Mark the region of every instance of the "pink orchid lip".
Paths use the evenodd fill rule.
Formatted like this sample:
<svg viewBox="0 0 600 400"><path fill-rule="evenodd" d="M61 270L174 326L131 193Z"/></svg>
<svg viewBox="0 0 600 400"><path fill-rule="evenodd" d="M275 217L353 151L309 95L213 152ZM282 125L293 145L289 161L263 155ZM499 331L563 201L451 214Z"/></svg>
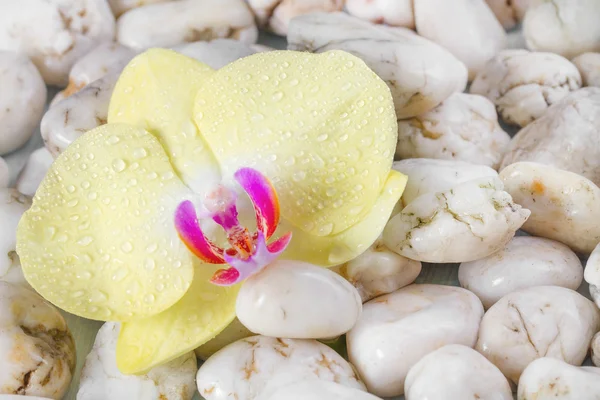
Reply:
<svg viewBox="0 0 600 400"><path fill-rule="evenodd" d="M235 191L221 185L207 195L204 204L209 211L200 218L211 218L225 230L230 247L226 250L218 246L208 239L201 229L195 207L191 201L187 200L180 203L175 212L175 226L180 238L191 252L204 262L212 264L229 264L230 268L218 270L210 280L214 285L229 286L239 283L256 273L279 257L290 243L292 235L291 231L270 244L266 244L274 233L279 223L280 211L277 193L269 180L258 171L251 168L242 168L233 175L235 179L248 195L253 205L256 217L257 232L250 234L249 229L239 224Z"/></svg>

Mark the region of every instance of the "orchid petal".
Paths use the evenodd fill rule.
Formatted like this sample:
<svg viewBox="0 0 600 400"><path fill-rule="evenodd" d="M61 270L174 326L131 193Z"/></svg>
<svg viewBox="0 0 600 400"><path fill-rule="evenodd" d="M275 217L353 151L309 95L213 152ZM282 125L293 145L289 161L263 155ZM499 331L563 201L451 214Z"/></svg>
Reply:
<svg viewBox="0 0 600 400"><path fill-rule="evenodd" d="M225 263L223 256L224 250L218 247L207 238L202 231L198 223L198 219L194 205L191 201L187 200L179 205L175 213L175 227L182 241L191 252L203 261L212 264L221 264Z"/></svg>
<svg viewBox="0 0 600 400"><path fill-rule="evenodd" d="M196 124L220 165L224 180L230 180L239 168L254 167L271 180L279 197L282 218L313 236L327 236L341 233L362 220L372 209L390 170L397 140L397 124L392 97L386 84L357 57L341 51L313 54L290 51L271 51L250 56L236 61L220 69L207 78L197 95L194 111Z"/></svg>
<svg viewBox="0 0 600 400"><path fill-rule="evenodd" d="M209 280L219 266L207 264L201 264L197 259L194 268L194 278L190 288L181 300L173 306L159 314L144 319L123 323L121 329L117 344L117 366L123 374L137 374L144 373L154 367L174 359L187 352L191 351L215 337L230 324L235 317L235 302L240 285L225 287L218 286L211 284Z"/></svg>
<svg viewBox="0 0 600 400"><path fill-rule="evenodd" d="M283 256L288 259L300 260L327 267L342 264L356 257L373 244L384 228L407 183L407 177L399 172L392 170L389 174L384 186L381 191L377 201L364 219L345 231L335 235L320 237L311 235L290 225L287 221L283 220L279 227L280 232L293 231L294 237Z"/></svg>
<svg viewBox="0 0 600 400"><path fill-rule="evenodd" d="M142 127L155 135L165 149L176 172L185 184L197 193L202 193L219 182L221 178L219 166L206 142L192 119L194 99L200 87L208 77L215 73L209 66L171 50L156 48L144 52L133 59L122 72L112 94L108 112L108 123L124 123Z"/></svg>
<svg viewBox="0 0 600 400"><path fill-rule="evenodd" d="M266 177L256 170L249 168L242 168L234 174L235 179L248 195L253 203L256 217L257 227L263 234L267 240L270 238L275 231L279 222L280 212L278 197L274 187Z"/></svg>
<svg viewBox="0 0 600 400"><path fill-rule="evenodd" d="M81 136L56 159L37 191L32 207L23 215L17 231L17 249L26 279L46 299L68 312L91 319L121 321L143 318L159 313L176 303L186 292L193 279L192 255L179 239L173 223L173 215L181 201L193 195L176 176L166 154L157 139L142 128L120 124L107 124L99 127Z"/></svg>
<svg viewBox="0 0 600 400"><path fill-rule="evenodd" d="M216 272L211 279L210 282L216 285L221 286L230 286L241 281L239 271L235 268L231 267L227 269L221 269Z"/></svg>
<svg viewBox="0 0 600 400"><path fill-rule="evenodd" d="M270 253L274 253L281 254L287 247L289 245L292 238L292 232L288 232L275 241L267 245L268 250Z"/></svg>

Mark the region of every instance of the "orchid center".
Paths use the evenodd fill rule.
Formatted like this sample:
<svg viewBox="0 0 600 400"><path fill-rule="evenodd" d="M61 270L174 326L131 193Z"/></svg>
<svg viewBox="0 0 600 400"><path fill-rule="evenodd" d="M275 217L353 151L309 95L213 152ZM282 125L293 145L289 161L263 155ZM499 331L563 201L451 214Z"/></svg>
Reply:
<svg viewBox="0 0 600 400"><path fill-rule="evenodd" d="M198 214L193 203L188 200L181 202L175 211L175 226L180 238L189 250L204 262L212 264L228 264L229 268L220 269L213 275L211 282L216 285L227 286L236 284L256 273L279 257L288 245L292 236L289 232L271 243L267 243L275 231L279 223L280 211L277 193L269 180L258 171L250 168L241 168L234 175L235 180L248 195L252 203L256 217L256 231L252 233L248 228L240 224L236 204L237 196L235 191L221 184L205 196L203 204L207 211ZM226 233L229 248L225 249L217 245L206 237L200 226L200 220L209 218L220 225Z"/></svg>

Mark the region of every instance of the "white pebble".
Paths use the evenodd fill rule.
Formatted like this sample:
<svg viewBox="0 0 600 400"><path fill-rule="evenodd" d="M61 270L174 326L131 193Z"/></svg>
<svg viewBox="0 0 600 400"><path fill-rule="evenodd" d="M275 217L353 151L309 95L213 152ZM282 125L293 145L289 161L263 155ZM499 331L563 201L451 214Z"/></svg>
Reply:
<svg viewBox="0 0 600 400"><path fill-rule="evenodd" d="M573 64L577 67L582 77L583 86L589 86L600 87L600 53L585 53L576 57L572 60Z"/></svg>
<svg viewBox="0 0 600 400"><path fill-rule="evenodd" d="M502 182L496 177L485 177L459 184L451 189L441 192L425 194L417 198L387 223L383 233L384 242L388 248L406 257L420 261L441 263L473 261L487 256L503 248L527 219L530 214L529 210L520 207L503 188Z"/></svg>
<svg viewBox="0 0 600 400"><path fill-rule="evenodd" d="M0 390L6 394L33 395L61 399L70 384L76 361L74 341L65 321L60 312L31 290L6 282L0 282L0 366Z"/></svg>
<svg viewBox="0 0 600 400"><path fill-rule="evenodd" d="M431 40L447 49L466 65L469 71L469 80L473 78L495 54L506 46L506 33L484 0L419 0L414 2L414 8L416 27L417 32L422 36Z"/></svg>
<svg viewBox="0 0 600 400"><path fill-rule="evenodd" d="M556 54L540 52L530 52L526 50L519 49L501 51L482 68L473 82L470 88L471 93L483 95L492 101L497 107L499 113L506 122L520 126L525 126L543 115L550 106L558 102L570 93L581 87L581 76L575 65L565 58Z"/></svg>
<svg viewBox="0 0 600 400"><path fill-rule="evenodd" d="M334 382L323 381L305 380L282 387L271 394L267 396L261 396L258 400L351 400L383 400L366 392L357 389L344 386Z"/></svg>
<svg viewBox="0 0 600 400"><path fill-rule="evenodd" d="M407 376L405 386L405 400L448 400L469 399L492 400L513 400L512 393L510 385L500 370L479 353L471 348L461 345L448 345L428 354L412 367Z"/></svg>
<svg viewBox="0 0 600 400"><path fill-rule="evenodd" d="M207 400L253 400L261 396L268 398L277 389L296 382L321 380L339 383L345 386L361 390L365 389L350 364L328 346L313 340L303 340L283 339L260 336L253 336L236 342L222 349L207 360L198 371L197 382L199 393Z"/></svg>
<svg viewBox="0 0 600 400"><path fill-rule="evenodd" d="M303 262L283 260L278 260L244 281L237 297L236 306L236 314L241 323L251 331L266 336L302 339L332 338L345 333L354 326L362 310L362 303L358 291L347 281L340 276L325 268Z"/></svg>
<svg viewBox="0 0 600 400"><path fill-rule="evenodd" d="M132 9L121 16L118 21L118 41L122 44L139 51L153 47L168 47L177 45L184 42L207 41L220 38L233 38L246 43L254 43L258 37L258 33L252 13L243 0L180 0L170 2L158 3Z"/></svg>
<svg viewBox="0 0 600 400"><path fill-rule="evenodd" d="M463 161L497 168L508 145L511 137L500 127L494 103L482 96L459 93L454 93L438 106L432 110L412 118L398 121L398 144L396 150L396 156L402 159L415 158L427 158Z"/></svg>
<svg viewBox="0 0 600 400"><path fill-rule="evenodd" d="M197 370L196 358L193 352L189 352L142 375L124 375L118 370L116 358L117 340L120 328L118 323L112 322L106 322L97 333L93 347L87 356L81 374L79 389L77 393L77 400L106 400L110 399L119 400L191 400L195 391L195 377Z"/></svg>
<svg viewBox="0 0 600 400"><path fill-rule="evenodd" d="M538 237L516 236L503 249L485 258L461 264L459 268L458 277L461 286L475 293L480 299L486 309L490 307L502 297L512 292L529 287L538 286L560 286L574 290L578 289L583 279L583 268L579 259L576 254L563 244L552 240Z"/></svg>
<svg viewBox="0 0 600 400"><path fill-rule="evenodd" d="M600 312L592 302L573 290L554 286L537 286L510 293L493 305L486 313L482 320L476 349L498 367L508 378L517 383L524 369L533 361L542 357L553 357L574 365L581 365L587 354L592 337L600 328Z"/></svg>
<svg viewBox="0 0 600 400"><path fill-rule="evenodd" d="M357 369L370 392L378 396L385 397L398 396L404 394L404 382L410 368L427 354L447 344L461 344L473 347L476 341L480 321L483 315L483 308L478 298L470 292L461 288L438 285L411 285L393 293L379 297L366 303L361 317L356 325L347 335L348 356L351 362Z"/></svg>
<svg viewBox="0 0 600 400"><path fill-rule="evenodd" d="M0 49L15 51L29 56L48 85L67 86L69 72L74 63L101 42L114 39L115 31L115 22L114 17L106 0L20 0L18 1L1 1L0 6Z"/></svg>
<svg viewBox="0 0 600 400"><path fill-rule="evenodd" d="M420 158L412 158L394 162L392 168L404 174L409 178L401 199L402 204L406 206L419 197L428 193L435 193L448 191L459 184L478 179L487 177L494 178L498 178L498 173L490 167L479 165L475 165L467 162L459 161Z"/></svg>
<svg viewBox="0 0 600 400"><path fill-rule="evenodd" d="M600 392L600 368L584 367L573 366L558 359L548 357L539 359L529 364L523 373L518 387L517 400L593 400L597 399Z"/></svg>
<svg viewBox="0 0 600 400"><path fill-rule="evenodd" d="M16 230L21 217L31 205L31 199L14 189L9 189L5 188L0 190L0 220L2 223L2 233L0 236L0 281L6 281L27 286L21 267L19 258L16 252Z"/></svg>
<svg viewBox="0 0 600 400"><path fill-rule="evenodd" d="M388 249L383 242L381 236L370 248L360 255L344 264L339 269L339 273L353 285L357 288L363 303L381 295L393 292L414 282L420 272L422 267L421 262L413 260L403 257Z"/></svg>
<svg viewBox="0 0 600 400"><path fill-rule="evenodd" d="M565 244L575 251L584 254L589 254L600 240L600 226L596 221L600 220L600 189L591 181L574 173L549 166L530 162L518 162L507 167L501 171L500 176L504 183L506 191L512 196L515 202L531 210L531 215L521 229L533 235L556 240Z"/></svg>
<svg viewBox="0 0 600 400"><path fill-rule="evenodd" d="M28 196L33 197L43 179L54 160L53 156L50 153L45 146L36 150L31 153L24 167L19 174L16 184L16 188L19 192Z"/></svg>
<svg viewBox="0 0 600 400"><path fill-rule="evenodd" d="M23 146L32 136L42 117L46 101L47 91L45 84L36 68L26 55L13 52L0 50L0 87L2 91L0 98L0 156L9 153ZM2 14L0 10L0 27L2 20ZM0 44L2 34L0 29Z"/></svg>

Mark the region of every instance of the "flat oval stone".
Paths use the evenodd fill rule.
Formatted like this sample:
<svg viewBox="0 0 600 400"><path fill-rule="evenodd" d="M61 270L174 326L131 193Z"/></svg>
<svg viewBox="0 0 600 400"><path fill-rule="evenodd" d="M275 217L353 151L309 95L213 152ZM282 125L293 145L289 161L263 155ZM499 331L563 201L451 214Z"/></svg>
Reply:
<svg viewBox="0 0 600 400"><path fill-rule="evenodd" d="M519 236L513 238L503 249L485 258L470 262L462 263L459 268L459 281L462 287L471 291L479 297L486 309L490 307L501 298L507 294L523 288L545 285L565 287L576 291L583 279L583 268L577 255L564 244L548 239L536 237Z"/></svg>
<svg viewBox="0 0 600 400"><path fill-rule="evenodd" d="M448 344L460 344L473 347L476 341L480 321L483 315L483 308L478 298L472 293L462 288L438 285L417 285L408 286L390 294L382 296L365 303L362 315L356 325L347 335L347 343L349 359L356 368L367 386L369 392L381 397L401 396L404 392L404 382L410 368L428 353Z"/></svg>
<svg viewBox="0 0 600 400"><path fill-rule="evenodd" d="M586 357L592 337L600 328L600 312L592 302L573 290L554 286L538 286L514 292L505 296L489 309L481 322L476 349L498 367L508 378L517 384L522 373L529 364L538 358L551 357L559 359L573 365L581 365Z"/></svg>
<svg viewBox="0 0 600 400"><path fill-rule="evenodd" d="M523 230L533 235L549 238L562 242L578 253L589 254L600 241L600 226L597 222L600 218L600 188L591 181L578 174L554 167L533 162L518 162L508 166L500 172L500 177L504 183L505 189L512 197L516 203L531 210L531 216L522 226Z"/></svg>
<svg viewBox="0 0 600 400"><path fill-rule="evenodd" d="M243 283L236 302L236 313L239 319L250 331L267 336L303 339L331 338L346 333L354 326L362 311L362 302L358 291L347 281L337 274L327 269L310 264L296 261L280 260L269 265L259 273L252 276Z"/></svg>
<svg viewBox="0 0 600 400"><path fill-rule="evenodd" d="M595 400L600 392L600 368L574 366L554 358L548 357L539 359L529 364L523 373L519 382L518 395L519 400Z"/></svg>
<svg viewBox="0 0 600 400"><path fill-rule="evenodd" d="M492 400L513 400L511 388L507 380L498 368L491 363L483 356L472 348L461 345L447 345L427 355L411 368L407 376L405 386L405 395L407 400L448 400L469 399Z"/></svg>
<svg viewBox="0 0 600 400"><path fill-rule="evenodd" d="M281 387L300 381L308 381L315 382L319 380L334 382L361 391L366 389L349 363L329 347L315 340L298 340L273 338L262 336L253 336L233 343L217 352L204 363L198 372L196 379L200 394L207 400L253 400L259 397L268 398Z"/></svg>

